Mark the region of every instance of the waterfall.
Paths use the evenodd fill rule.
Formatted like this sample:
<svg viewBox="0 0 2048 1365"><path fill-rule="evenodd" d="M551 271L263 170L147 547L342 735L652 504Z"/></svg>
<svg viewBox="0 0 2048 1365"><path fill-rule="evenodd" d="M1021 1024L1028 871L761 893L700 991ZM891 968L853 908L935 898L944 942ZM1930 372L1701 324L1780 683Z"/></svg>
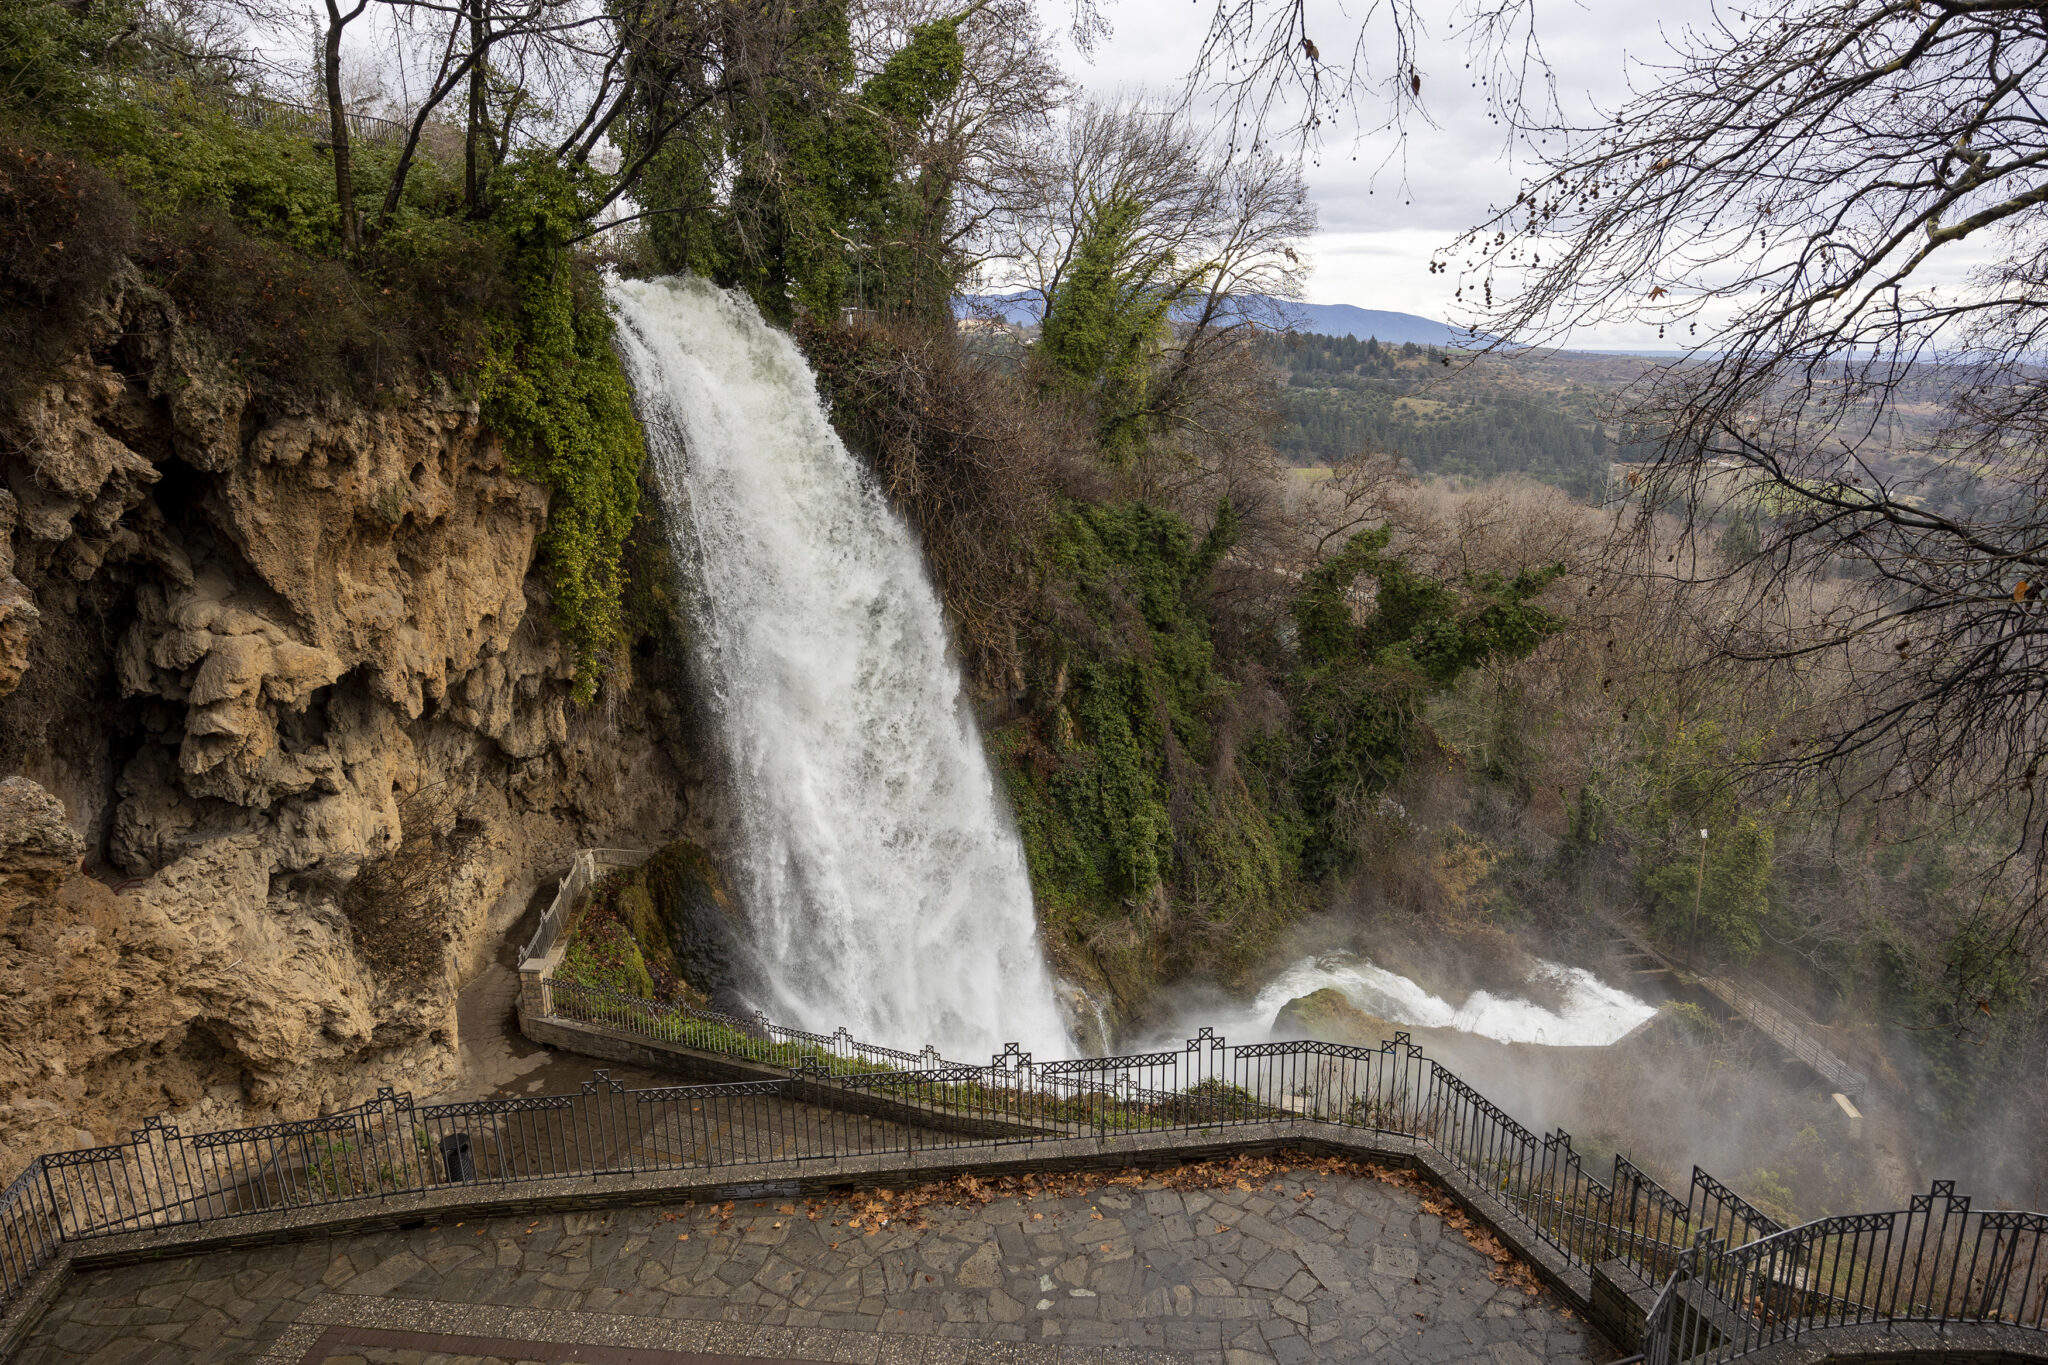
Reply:
<svg viewBox="0 0 2048 1365"><path fill-rule="evenodd" d="M1014 1040L1043 1059L1071 1053L1039 943L1022 849L1000 801L948 644L941 608L914 538L831 428L802 353L743 299L695 279L610 282L624 357L647 429L653 473L670 510L672 556L697 599L691 663L708 695L729 767L741 842L734 878L768 1013L823 1033L845 1025L858 1038L913 1050L929 1042L954 1059L974 1062Z"/></svg>
<svg viewBox="0 0 2048 1365"><path fill-rule="evenodd" d="M1339 952L1299 959L1263 987L1246 1013L1223 1021L1233 1036L1266 1037L1278 1011L1290 1001L1326 988L1336 988L1357 1008L1393 1023L1467 1032L1501 1042L1580 1047L1610 1045L1656 1014L1656 1007L1606 983L1584 969L1538 959L1537 972L1564 987L1561 1013L1526 999L1475 991L1459 1006L1433 995L1414 981L1350 953Z"/></svg>

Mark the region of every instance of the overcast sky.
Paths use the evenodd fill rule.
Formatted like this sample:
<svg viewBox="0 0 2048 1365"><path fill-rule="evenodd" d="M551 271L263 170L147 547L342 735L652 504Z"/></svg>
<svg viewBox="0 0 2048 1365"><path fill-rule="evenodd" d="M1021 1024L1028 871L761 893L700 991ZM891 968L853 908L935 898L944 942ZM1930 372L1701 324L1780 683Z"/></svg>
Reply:
<svg viewBox="0 0 2048 1365"><path fill-rule="evenodd" d="M1349 128L1327 137L1307 171L1323 225L1312 250L1315 269L1306 290L1309 301L1398 310L1436 319L1452 319L1454 277L1428 273L1430 254L1486 215L1490 205L1514 194L1520 172L1505 158L1501 128L1488 120L1481 91L1470 86L1463 48L1440 21L1423 53L1424 99L1437 127L1412 126L1404 146L1387 134L1355 142ZM1609 108L1625 93L1629 58L1656 61L1668 50L1664 30L1708 13L1706 0L1538 0L1537 27L1567 112L1584 113L1596 99ZM1062 41L1064 64L1083 89L1106 94L1127 87L1176 92L1192 62L1214 0L1105 0L1114 33L1089 62ZM1333 0L1309 0L1309 31L1326 53L1348 49L1352 27ZM1575 336L1577 345L1602 347L1657 346L1654 327ZM1048 27L1062 31L1069 18L1065 0L1041 0ZM1351 0L1353 14L1368 7L1371 0Z"/></svg>

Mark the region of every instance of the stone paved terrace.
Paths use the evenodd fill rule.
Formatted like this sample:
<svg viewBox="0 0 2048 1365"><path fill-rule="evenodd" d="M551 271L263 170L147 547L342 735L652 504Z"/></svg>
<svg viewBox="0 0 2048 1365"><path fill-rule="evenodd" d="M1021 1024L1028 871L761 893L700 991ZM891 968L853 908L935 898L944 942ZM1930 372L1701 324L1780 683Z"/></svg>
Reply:
<svg viewBox="0 0 2048 1365"><path fill-rule="evenodd" d="M78 1274L15 1358L24 1365L153 1365L225 1361L403 1365L574 1360L599 1365L704 1365L762 1360L1077 1365L1087 1362L1479 1362L1490 1365L1610 1360L1614 1353L1552 1296L1489 1277L1500 1268L1422 1202L1430 1187L1299 1165L1276 1171L1257 1163L1222 1175L1212 1166L1151 1175L1047 1177L1057 1188L981 1201L952 1187L944 1199L912 1208L895 1198L887 1225L868 1230L882 1204L875 1196L569 1213L290 1243Z"/></svg>

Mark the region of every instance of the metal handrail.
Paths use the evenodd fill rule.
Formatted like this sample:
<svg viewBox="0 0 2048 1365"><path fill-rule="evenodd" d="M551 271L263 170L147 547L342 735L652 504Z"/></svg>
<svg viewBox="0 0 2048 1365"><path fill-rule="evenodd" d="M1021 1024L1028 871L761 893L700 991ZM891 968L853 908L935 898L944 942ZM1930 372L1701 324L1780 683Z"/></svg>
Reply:
<svg viewBox="0 0 2048 1365"><path fill-rule="evenodd" d="M1744 986L1719 977L1703 977L1710 987L1761 1031L1852 1099L1861 1099L1870 1084L1866 1074L1837 1055L1814 1036L1815 1025L1790 1004L1763 986Z"/></svg>
<svg viewBox="0 0 2048 1365"><path fill-rule="evenodd" d="M559 883L557 893L542 915L520 956L520 971L536 970L552 950L578 899L597 880L599 867L612 868L634 867L646 861L652 851L595 848L579 851Z"/></svg>
<svg viewBox="0 0 2048 1365"><path fill-rule="evenodd" d="M1179 1048L1121 1057L1039 1063L1013 1045L977 1066L887 1049L894 1066L874 1065L841 1034L740 1032L727 1016L670 1008L673 1021L713 1016L734 1048L783 1047L784 1078L630 1091L602 1070L572 1094L420 1106L387 1088L365 1106L320 1118L186 1135L155 1119L120 1144L40 1157L0 1196L0 1301L12 1300L64 1245L114 1235L474 1185L544 1187L605 1174L710 1170L937 1149L987 1149L1139 1133L1199 1132L1204 1146L1228 1145L1231 1129L1281 1120L1397 1136L1421 1144L1472 1185L1492 1217L1582 1269L1614 1259L1663 1284L1645 1341L1652 1360L1728 1359L1807 1331L1880 1321L2005 1323L2043 1332L2048 1215L1974 1212L1944 1184L1902 1213L1854 1215L1782 1230L1699 1171L1685 1201L1619 1157L1607 1182L1588 1174L1567 1133L1533 1134L1401 1035L1375 1048L1308 1042L1232 1046L1206 1028ZM555 983L562 1000L590 990Z"/></svg>
<svg viewBox="0 0 2048 1365"><path fill-rule="evenodd" d="M2048 1328L2048 1214L1999 1210L1979 1211L1944 1180L1900 1210L1829 1217L1730 1247L1707 1232L1682 1256L1646 1317L1645 1357L1653 1365L1732 1360L1772 1346L1839 1328L1972 1325L2014 1328L2039 1334Z"/></svg>

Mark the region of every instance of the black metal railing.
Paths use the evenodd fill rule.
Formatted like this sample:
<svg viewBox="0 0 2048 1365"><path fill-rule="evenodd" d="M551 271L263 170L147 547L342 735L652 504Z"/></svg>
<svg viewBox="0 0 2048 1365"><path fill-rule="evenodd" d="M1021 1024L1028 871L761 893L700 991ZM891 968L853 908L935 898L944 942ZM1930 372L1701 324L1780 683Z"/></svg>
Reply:
<svg viewBox="0 0 2048 1365"><path fill-rule="evenodd" d="M835 1036L733 1031L694 1035L765 1062L757 1048L796 1048L782 1077L737 1083L628 1089L602 1071L571 1094L423 1106L386 1088L364 1106L319 1118L189 1135L154 1119L125 1143L40 1157L0 1197L0 1294L10 1301L67 1242L410 1195L459 1197L462 1186L572 1190L596 1177L674 1172L738 1182L864 1157L953 1150L967 1160L1077 1140L1110 1147L1133 1136L1190 1134L1212 1149L1243 1129L1247 1140L1272 1141L1274 1123L1416 1143L1474 1191L1497 1226L1583 1270L1614 1260L1665 1286L1646 1342L1671 1362L1712 1350L1717 1360L1823 1327L1906 1317L1916 1321L1998 1321L2042 1329L2043 1215L1972 1213L1944 1187L1905 1213L1864 1215L1784 1230L1701 1172L1683 1201L1621 1157L1605 1182L1588 1172L1567 1133L1534 1134L1400 1036L1373 1049L1307 1041L1234 1046L1205 1028L1181 1047L1131 1056L1040 1061L1011 1045L984 1065L919 1064L930 1055L893 1052L884 1067ZM692 1014L648 1012L625 1021L631 1030L696 1024ZM593 997L557 983L557 1005ZM592 1007L584 1021L614 1026Z"/></svg>
<svg viewBox="0 0 2048 1365"><path fill-rule="evenodd" d="M521 971L537 970L554 948L578 901L602 876L616 870L638 866L649 856L648 851L600 848L584 849L577 854L559 883L557 893L543 912L530 939L521 952Z"/></svg>
<svg viewBox="0 0 2048 1365"><path fill-rule="evenodd" d="M1653 1365L1724 1361L1830 1329L1911 1324L2000 1326L2032 1333L2048 1333L2048 1216L2032 1212L1972 1210L1968 1197L1955 1195L1952 1182L1936 1181L1928 1195L1915 1196L1905 1210L1829 1217L1732 1247L1706 1229L1682 1256L1645 1321L1645 1359Z"/></svg>

